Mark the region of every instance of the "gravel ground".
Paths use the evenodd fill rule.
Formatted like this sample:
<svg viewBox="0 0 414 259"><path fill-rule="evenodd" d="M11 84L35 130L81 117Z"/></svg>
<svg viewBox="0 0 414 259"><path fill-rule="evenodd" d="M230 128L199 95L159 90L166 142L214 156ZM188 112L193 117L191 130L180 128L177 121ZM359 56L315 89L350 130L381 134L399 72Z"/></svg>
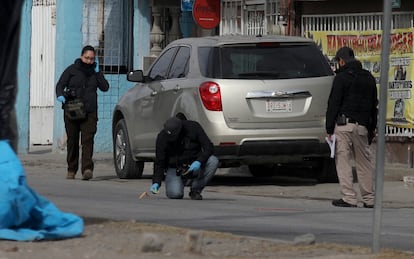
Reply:
<svg viewBox="0 0 414 259"><path fill-rule="evenodd" d="M95 258L104 259L120 258L125 259L134 258L148 258L152 259L163 258L195 259L202 258L302 258L364 259L368 258L383 259L397 259L414 258L414 253L392 250L382 250L377 254L372 254L370 247L355 246L338 244L317 243L305 245L292 242L260 239L234 235L226 233L192 230L167 226L130 221L126 222L115 222L106 220L86 218L84 232L82 237L55 241L20 242L0 240L0 259L18 258L43 259ZM272 186L270 190L260 194L264 196L295 197L300 193L304 198L311 197L332 197L331 191L337 192L338 187L327 184L323 189L329 193L321 193L321 188L316 188L312 186L300 186L296 187ZM25 167L46 164L51 168L58 168L65 159L60 156L46 155L47 159L37 156L29 157L22 160ZM236 187L226 187L215 186L215 190L225 193L233 189L232 193L238 193L240 188ZM388 200L385 196L385 201L388 206L393 207L394 201L399 199L394 199L395 194L400 194L393 188L391 192L394 196ZM243 195L254 195L255 187L243 186ZM406 171L396 168L392 175L401 171L403 175L408 175ZM109 166L100 160L98 166ZM403 192L402 197L412 197ZM412 204L411 200L403 205ZM296 189L300 187L301 193ZM264 190L266 186L262 186Z"/></svg>
<svg viewBox="0 0 414 259"><path fill-rule="evenodd" d="M394 258L414 258L414 254L395 250L383 250L377 254L372 254L370 248L335 244L317 243L305 245L291 242L258 239L217 232L199 231L160 225L141 223L132 221L126 222L116 222L93 219L85 219L85 232L82 237L55 241L21 242L0 240L0 259L17 258L45 259L52 258L64 259L69 258L97 258L101 259L118 258L184 258L194 259L201 258L333 258L337 259Z"/></svg>

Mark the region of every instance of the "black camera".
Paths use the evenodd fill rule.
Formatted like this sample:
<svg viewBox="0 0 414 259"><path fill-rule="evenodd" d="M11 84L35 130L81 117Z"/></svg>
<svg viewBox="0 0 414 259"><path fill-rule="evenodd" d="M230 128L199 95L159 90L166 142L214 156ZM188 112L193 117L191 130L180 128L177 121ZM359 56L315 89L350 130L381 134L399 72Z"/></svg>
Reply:
<svg viewBox="0 0 414 259"><path fill-rule="evenodd" d="M65 88L64 91L64 96L69 99L75 99L77 96L76 90L74 89L69 88Z"/></svg>
<svg viewBox="0 0 414 259"><path fill-rule="evenodd" d="M194 178L192 173L193 172L189 171L189 165L185 164L184 164L180 166L177 166L176 171L176 175L186 179L193 178Z"/></svg>
<svg viewBox="0 0 414 259"><path fill-rule="evenodd" d="M176 171L176 175L178 176L182 176L188 174L189 165L185 164L184 164L180 166L177 166Z"/></svg>

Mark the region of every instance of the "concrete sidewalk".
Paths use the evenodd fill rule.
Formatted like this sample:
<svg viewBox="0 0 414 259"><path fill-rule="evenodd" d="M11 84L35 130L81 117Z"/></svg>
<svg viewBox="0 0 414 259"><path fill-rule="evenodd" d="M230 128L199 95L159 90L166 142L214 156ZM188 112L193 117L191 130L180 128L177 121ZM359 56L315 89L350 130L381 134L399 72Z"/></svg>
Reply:
<svg viewBox="0 0 414 259"><path fill-rule="evenodd" d="M296 198L326 200L330 200L340 198L339 187L338 183L331 183L329 184L323 184L285 185L281 186L277 185L268 185L264 184L259 187L255 185L234 186L220 185L207 186L206 191L226 193L233 193L249 195L275 197ZM414 208L414 182L403 182L404 176L412 176L414 180L414 169L401 164L395 164L391 165L387 164L384 169L383 208ZM62 168L62 172L66 166L66 153L53 153L46 150L22 155L19 156L26 171L29 172L31 167L44 167L46 172L52 168ZM115 175L113 163L112 153L96 153L94 156L96 172L98 170L107 175ZM152 162L146 165L146 174L151 174ZM229 169L221 169L219 174L226 174Z"/></svg>
<svg viewBox="0 0 414 259"><path fill-rule="evenodd" d="M66 153L55 153L48 149L43 148L36 151L25 154L19 156L23 163L30 163L36 161L40 163L56 164L66 164ZM403 181L404 176L414 176L414 168L410 168L404 164L385 164L384 173L384 181ZM113 157L112 153L94 153L94 160L99 163L107 163L113 165Z"/></svg>

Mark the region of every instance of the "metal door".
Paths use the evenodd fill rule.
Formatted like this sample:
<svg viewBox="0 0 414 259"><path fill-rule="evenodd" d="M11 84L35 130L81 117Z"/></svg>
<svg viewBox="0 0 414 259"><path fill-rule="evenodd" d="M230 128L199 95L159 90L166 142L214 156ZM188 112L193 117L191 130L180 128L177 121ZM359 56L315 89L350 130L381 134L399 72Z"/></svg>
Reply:
<svg viewBox="0 0 414 259"><path fill-rule="evenodd" d="M54 87L55 61L55 30L56 0L39 0L33 1L32 14L32 28L31 51L30 97L30 127L29 140L30 146L35 145L51 145L53 138L53 116L55 93Z"/></svg>

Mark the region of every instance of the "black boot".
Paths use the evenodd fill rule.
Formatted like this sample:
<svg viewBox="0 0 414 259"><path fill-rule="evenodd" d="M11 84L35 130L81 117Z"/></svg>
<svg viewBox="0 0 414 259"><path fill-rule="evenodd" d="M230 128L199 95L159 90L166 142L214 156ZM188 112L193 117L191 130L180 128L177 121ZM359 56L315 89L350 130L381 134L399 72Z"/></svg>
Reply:
<svg viewBox="0 0 414 259"><path fill-rule="evenodd" d="M202 200L203 198L200 191L192 190L191 190L189 194L190 198L193 200Z"/></svg>

